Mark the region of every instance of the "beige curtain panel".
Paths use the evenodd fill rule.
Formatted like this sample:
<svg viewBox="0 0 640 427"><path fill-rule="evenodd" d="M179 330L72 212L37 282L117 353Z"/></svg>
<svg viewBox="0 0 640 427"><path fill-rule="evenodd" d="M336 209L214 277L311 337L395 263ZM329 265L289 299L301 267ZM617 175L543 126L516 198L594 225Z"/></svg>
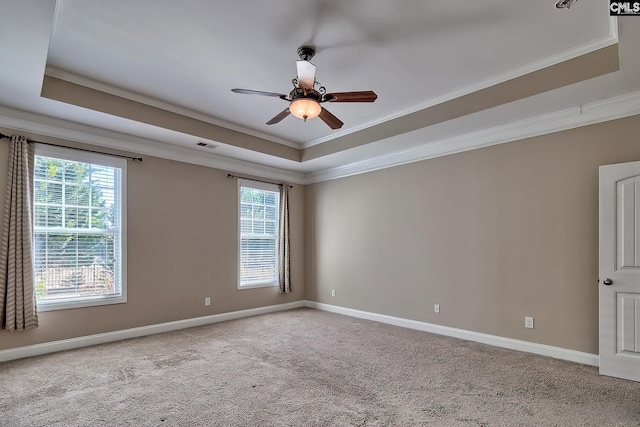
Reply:
<svg viewBox="0 0 640 427"><path fill-rule="evenodd" d="M33 177L34 153L32 145L28 143L26 137L13 135L10 142L9 166L1 234L0 247L0 315L3 328L10 331L32 329L38 326L37 310L34 289L33 254Z"/></svg>
<svg viewBox="0 0 640 427"><path fill-rule="evenodd" d="M290 269L290 242L289 219L289 186L284 184L280 186L280 191L279 242L278 246L279 260L279 293L287 293L291 292Z"/></svg>

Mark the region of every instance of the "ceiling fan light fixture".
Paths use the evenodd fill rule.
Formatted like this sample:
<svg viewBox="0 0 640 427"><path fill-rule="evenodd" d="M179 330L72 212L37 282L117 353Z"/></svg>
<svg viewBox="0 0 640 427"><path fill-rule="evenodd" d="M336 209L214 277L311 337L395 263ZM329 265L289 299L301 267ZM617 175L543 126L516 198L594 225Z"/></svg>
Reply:
<svg viewBox="0 0 640 427"><path fill-rule="evenodd" d="M316 100L309 98L299 98L292 101L289 106L290 113L294 116L303 120L306 121L309 119L313 119L319 115L322 109L320 105Z"/></svg>

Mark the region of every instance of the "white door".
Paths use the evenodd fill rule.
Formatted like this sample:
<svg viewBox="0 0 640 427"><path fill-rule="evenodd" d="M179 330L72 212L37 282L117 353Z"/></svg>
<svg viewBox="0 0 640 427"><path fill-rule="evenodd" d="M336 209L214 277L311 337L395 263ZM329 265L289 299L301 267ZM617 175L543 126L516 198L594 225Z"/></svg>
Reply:
<svg viewBox="0 0 640 427"><path fill-rule="evenodd" d="M640 162L600 166L599 191L599 364L601 374L637 381L640 381Z"/></svg>

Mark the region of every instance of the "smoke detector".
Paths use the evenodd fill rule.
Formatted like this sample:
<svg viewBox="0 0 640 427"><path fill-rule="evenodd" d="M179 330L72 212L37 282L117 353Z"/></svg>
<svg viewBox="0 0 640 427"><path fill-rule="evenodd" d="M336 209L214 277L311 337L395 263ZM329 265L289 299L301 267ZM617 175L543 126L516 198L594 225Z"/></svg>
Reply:
<svg viewBox="0 0 640 427"><path fill-rule="evenodd" d="M213 149L217 148L217 145L208 143L202 141L198 141L200 142L197 142L197 146L205 148Z"/></svg>
<svg viewBox="0 0 640 427"><path fill-rule="evenodd" d="M555 7L559 9L565 8L568 9L578 0L560 0L556 2Z"/></svg>

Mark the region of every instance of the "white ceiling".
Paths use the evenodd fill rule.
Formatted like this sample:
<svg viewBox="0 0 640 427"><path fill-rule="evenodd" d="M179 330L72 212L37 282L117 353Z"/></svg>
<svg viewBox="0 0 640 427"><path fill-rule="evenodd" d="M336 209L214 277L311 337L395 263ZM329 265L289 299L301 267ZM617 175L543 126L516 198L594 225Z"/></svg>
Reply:
<svg viewBox="0 0 640 427"><path fill-rule="evenodd" d="M640 87L640 55L632 40L640 40L640 21L633 17L610 20L606 2L580 0L569 10L555 8L553 0L491 0L459 2L425 2L421 0L307 0L236 1L232 0L50 0L26 1L0 0L4 24L0 28L0 45L4 66L0 68L0 115L14 118L12 123L0 120L0 124L15 126L16 117L106 137L120 136L147 145L145 152L192 149L202 155L283 169L303 177L442 141L637 91ZM397 118L616 43L619 39L620 71L434 124L389 130ZM40 96L44 74L233 130L299 150L325 144L349 134L367 139L348 149L339 148L307 160L287 158L237 146L231 139L214 138L117 116ZM341 130L333 131L317 118L306 123L291 116L270 127L265 122L288 106L281 99L235 94L229 90L236 87L283 93L288 93L296 73L297 48L307 43L316 46L317 79L331 92L373 89L378 95L376 103L331 103L324 106L346 123ZM384 123L388 128L377 139L364 129ZM215 150L199 149L194 145L201 140L216 144Z"/></svg>

